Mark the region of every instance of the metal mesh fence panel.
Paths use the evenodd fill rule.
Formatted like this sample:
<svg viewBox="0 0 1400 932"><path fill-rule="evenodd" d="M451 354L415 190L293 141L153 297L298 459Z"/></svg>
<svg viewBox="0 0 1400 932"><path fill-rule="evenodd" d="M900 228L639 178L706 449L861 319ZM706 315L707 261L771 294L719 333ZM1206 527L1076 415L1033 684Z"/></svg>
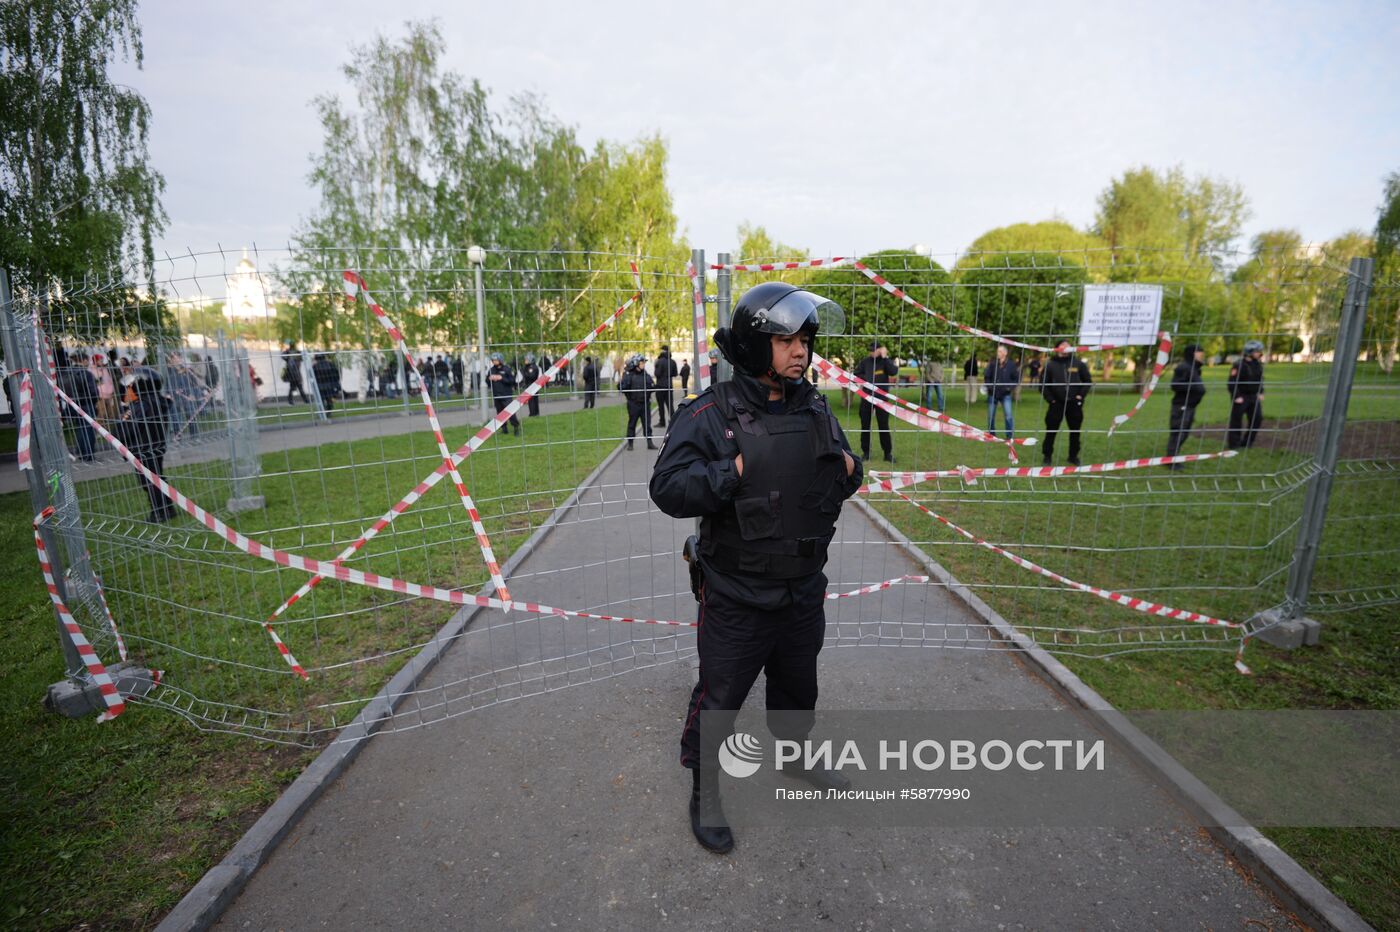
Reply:
<svg viewBox="0 0 1400 932"><path fill-rule="evenodd" d="M311 745L328 740L425 647L453 649L433 681L408 688L389 727L408 728L494 703L693 657L695 607L676 547L688 528L655 510L645 488L652 454L624 449L628 419L617 384L627 358L668 346L698 384L692 283L682 257L451 251L432 255L303 249L235 256L213 252L166 259L154 296L93 280L45 302L16 295L6 350L38 372L47 338L69 395L79 380L64 367L93 374L92 416L135 451L140 438L124 410L125 381L159 380L164 478L231 530L226 536L184 515L165 521L133 467L35 380L34 438L51 482L78 619L100 654L111 654L114 620L132 657L162 674L144 698L204 727ZM1100 657L1140 650L1214 649L1233 654L1285 598L1306 490L1318 471L1318 439L1349 272L1304 256L1198 259L1120 251L974 255L944 260L894 253L765 270L717 269L721 295L779 275L846 307L847 331L818 339L816 352L839 368L814 372L869 473L860 500L1015 625L1021 639L1007 640L948 596L953 582L911 563L879 523L848 507L830 553L828 645L1048 650ZM1390 331L1381 318L1368 320L1308 610L1374 612L1400 599L1395 526L1400 383L1376 358ZM1160 284L1170 359L1150 392L1160 342L1072 354L1089 368L1078 449L1062 423L1049 456L1046 348L1076 337L1086 288L1118 281ZM1262 421L1239 455L1220 457L1241 419L1227 382L1247 339L1265 345ZM1172 372L1188 343L1204 349L1204 397L1170 464ZM874 343L885 344L899 374L871 411L846 381ZM1021 372L1006 404L988 402L986 368L999 340ZM277 553L337 563L359 576L318 580ZM509 421L495 410L541 378L548 382ZM510 606L444 605L442 593L486 593ZM458 489L427 416L430 405L463 483ZM517 382L497 388L487 356L495 352ZM493 583L492 557L508 571Z"/></svg>

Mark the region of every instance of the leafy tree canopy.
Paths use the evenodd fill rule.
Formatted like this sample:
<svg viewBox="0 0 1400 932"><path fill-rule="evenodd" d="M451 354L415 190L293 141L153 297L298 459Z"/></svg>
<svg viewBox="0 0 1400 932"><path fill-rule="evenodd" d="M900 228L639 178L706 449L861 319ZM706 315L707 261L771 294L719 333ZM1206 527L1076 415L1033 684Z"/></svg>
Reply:
<svg viewBox="0 0 1400 932"><path fill-rule="evenodd" d="M1142 165L1112 180L1098 198L1098 208L1092 231L1114 250L1114 281L1148 281L1166 278L1187 280L1208 278L1219 270L1214 260L1232 248L1250 214L1248 199L1239 184L1206 176L1189 177L1179 165L1164 171Z"/></svg>
<svg viewBox="0 0 1400 932"><path fill-rule="evenodd" d="M132 88L111 83L107 71L114 60L134 61L139 68L143 57L135 0L108 0L98 3L75 0L31 0L0 4L0 200L0 254L13 271L18 289L57 296L90 273L126 282L126 271L138 263L148 282L153 276L152 238L167 222L159 198L165 184L161 175L148 166L147 139L150 115L145 99Z"/></svg>

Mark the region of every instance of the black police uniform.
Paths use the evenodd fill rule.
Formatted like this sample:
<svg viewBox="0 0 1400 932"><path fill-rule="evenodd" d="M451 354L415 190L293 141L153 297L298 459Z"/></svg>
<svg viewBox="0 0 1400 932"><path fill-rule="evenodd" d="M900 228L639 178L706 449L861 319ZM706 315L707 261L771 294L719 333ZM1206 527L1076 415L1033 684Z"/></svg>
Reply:
<svg viewBox="0 0 1400 932"><path fill-rule="evenodd" d="M700 594L698 642L700 673L685 716L681 739L681 764L689 769L710 769L716 762L700 760L699 712L720 710L736 714L760 672L765 672L767 709L811 711L817 700L816 659L825 637L824 598L827 580L822 571L842 502L861 485L861 460L848 478L843 453L851 455L849 444L821 394L808 382L787 383L783 400L769 403L767 386L737 371L732 381L717 384L679 406L649 484L651 498L663 512L675 518L701 517L699 562L704 576ZM745 466L741 478L733 460L742 452ZM810 728L810 718L800 734L780 736L800 740Z"/></svg>
<svg viewBox="0 0 1400 932"><path fill-rule="evenodd" d="M520 369L520 375L522 387L528 387L538 380L540 373L540 369L535 363L527 361ZM530 397L527 403L528 407L528 416L533 417L539 415L539 392Z"/></svg>
<svg viewBox="0 0 1400 932"><path fill-rule="evenodd" d="M1201 375L1201 363L1196 361L1195 354L1197 347L1193 344L1188 344L1185 349L1184 358L1174 369L1171 385L1173 396L1169 419L1169 437L1166 454L1170 457L1177 455L1190 434L1196 410L1206 391ZM1179 463L1172 468L1181 468Z"/></svg>
<svg viewBox="0 0 1400 932"><path fill-rule="evenodd" d="M635 434L636 428L639 422L649 447L652 445L652 429L650 418L648 399L654 388L653 379L639 366L627 367L619 383L619 390L626 400L628 419L626 431L627 440L630 448Z"/></svg>
<svg viewBox="0 0 1400 932"><path fill-rule="evenodd" d="M674 420L674 403L673 380L677 373L677 367L668 351L663 350L658 356L653 366L656 399L658 412L658 426L665 427L668 417Z"/></svg>
<svg viewBox="0 0 1400 932"><path fill-rule="evenodd" d="M512 368L501 362L494 362L487 373L488 383L491 387L494 408L499 415L514 399L516 395L516 374ZM508 422L518 436L520 430L520 424L516 415L512 413ZM491 376L502 376L498 381L491 381Z"/></svg>
<svg viewBox="0 0 1400 932"><path fill-rule="evenodd" d="M1228 425L1227 442L1229 449L1247 449L1254 445L1262 419L1262 400L1264 374L1262 361L1245 355L1231 368L1227 380L1232 402Z"/></svg>
<svg viewBox="0 0 1400 932"><path fill-rule="evenodd" d="M1042 453L1047 464L1051 461L1057 435L1062 422L1067 425L1069 437L1069 461L1075 465L1079 462L1084 401L1092 387L1092 378L1088 367L1083 360L1069 355L1054 355L1046 362L1042 376L1042 394L1047 402L1045 418L1046 433Z"/></svg>

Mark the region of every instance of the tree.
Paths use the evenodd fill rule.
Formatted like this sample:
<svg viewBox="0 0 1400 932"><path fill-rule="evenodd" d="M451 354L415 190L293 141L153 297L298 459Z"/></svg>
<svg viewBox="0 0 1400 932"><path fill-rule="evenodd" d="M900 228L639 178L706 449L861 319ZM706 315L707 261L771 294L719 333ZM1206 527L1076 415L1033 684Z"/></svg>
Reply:
<svg viewBox="0 0 1400 932"><path fill-rule="evenodd" d="M13 267L17 288L47 299L55 286L71 285L91 273L127 282L126 270L137 264L148 282L154 277L153 239L167 220L159 199L165 180L148 166L147 139L150 115L146 101L133 89L110 82L107 69L114 60L142 62L141 34L134 0L91 3L78 0L35 0L0 4L0 232L0 256Z"/></svg>
<svg viewBox="0 0 1400 932"><path fill-rule="evenodd" d="M400 323L410 343L445 345L475 343L474 275L462 252L467 245L487 246L488 285L485 308L489 341L549 347L575 342L634 289L626 258L660 257L663 269L643 270L651 276L671 272L685 260L666 182L667 145L657 136L624 146L601 140L591 153L532 96L521 96L496 109L482 85L440 67L446 46L435 23L411 23L397 42L381 36L352 51L352 63L344 69L356 93L353 107L332 96L316 99L324 136L323 150L313 157L310 180L320 191L320 205L295 237L297 269L283 276L300 297L299 338L387 346L387 338L361 307L346 308L339 298L339 273L348 263L371 272L374 288L406 311ZM690 314L685 300L649 299L618 324L618 333L649 340L688 328ZM538 251L554 250L555 258L541 262ZM614 253L609 261L581 251Z"/></svg>
<svg viewBox="0 0 1400 932"><path fill-rule="evenodd" d="M840 268L815 270L804 286L840 304L846 312L846 337L819 337L817 352L840 360L848 367L867 354L869 341L877 338L886 345L892 357L917 358L933 355L941 359L951 358L955 329L887 292L867 279L859 270ZM905 249L879 251L862 258L862 262L929 308L951 316L953 304L953 281L949 273L933 260L912 255Z"/></svg>
<svg viewBox="0 0 1400 932"><path fill-rule="evenodd" d="M1372 321L1377 356L1384 371L1388 374L1392 371L1400 344L1400 170L1387 176L1384 182L1382 200L1378 208L1374 239L1375 265L1369 315Z"/></svg>
<svg viewBox="0 0 1400 932"><path fill-rule="evenodd" d="M1108 262L1106 241L1093 233L1086 233L1061 220L1053 220L1034 223L1019 223L992 229L975 239L959 263L959 267L975 267L980 254L1033 253L1044 255L1067 253L1069 259L1091 270Z"/></svg>
<svg viewBox="0 0 1400 932"><path fill-rule="evenodd" d="M1113 249L1115 281L1200 280L1217 271L1219 255L1231 249L1250 213L1247 198L1239 184L1205 176L1187 177L1180 165L1163 172L1146 166L1126 171L1121 178L1114 178L1098 198L1098 209L1092 231Z"/></svg>
<svg viewBox="0 0 1400 932"><path fill-rule="evenodd" d="M1083 286L1092 280L1084 266L1062 254L1003 253L969 257L971 264L958 271L958 297L955 312L959 321L1023 342L1052 346L1061 338L1074 339L1083 303ZM989 347L983 351L989 355L993 350Z"/></svg>
<svg viewBox="0 0 1400 932"><path fill-rule="evenodd" d="M1254 237L1251 244L1251 258L1234 273L1234 281L1244 287L1240 299L1246 311L1249 331L1261 339L1271 353L1290 353L1295 337L1311 318L1315 293L1312 261L1305 255L1301 236L1297 230L1282 229L1262 232Z"/></svg>

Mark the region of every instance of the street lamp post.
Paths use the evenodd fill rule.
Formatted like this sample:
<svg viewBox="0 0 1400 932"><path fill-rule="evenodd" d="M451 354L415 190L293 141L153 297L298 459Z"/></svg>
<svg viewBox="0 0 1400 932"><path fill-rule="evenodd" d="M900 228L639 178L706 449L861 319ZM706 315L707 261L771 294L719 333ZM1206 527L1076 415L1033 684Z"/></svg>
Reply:
<svg viewBox="0 0 1400 932"><path fill-rule="evenodd" d="M467 258L474 268L478 350L478 365L480 373L480 414L483 422L488 419L487 391L486 338L484 308L483 264L486 256L486 250L480 246L472 245L467 252Z"/></svg>

